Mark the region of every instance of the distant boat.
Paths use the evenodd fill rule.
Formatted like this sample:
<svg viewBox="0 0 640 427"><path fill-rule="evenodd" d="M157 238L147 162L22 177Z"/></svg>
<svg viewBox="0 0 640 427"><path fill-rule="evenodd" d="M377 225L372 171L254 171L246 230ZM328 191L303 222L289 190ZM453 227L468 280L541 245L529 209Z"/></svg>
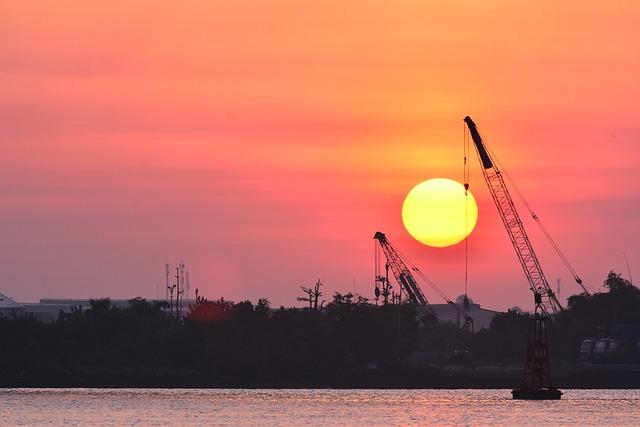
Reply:
<svg viewBox="0 0 640 427"><path fill-rule="evenodd" d="M558 389L554 388L536 388L520 387L522 388L513 389L511 393L512 393L513 399L532 400L557 400L561 399L562 391Z"/></svg>

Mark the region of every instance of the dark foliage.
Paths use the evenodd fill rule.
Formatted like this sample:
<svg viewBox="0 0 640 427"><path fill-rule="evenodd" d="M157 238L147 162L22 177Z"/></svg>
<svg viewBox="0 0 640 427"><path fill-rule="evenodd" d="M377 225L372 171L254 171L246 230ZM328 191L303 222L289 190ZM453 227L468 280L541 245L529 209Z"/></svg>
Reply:
<svg viewBox="0 0 640 427"><path fill-rule="evenodd" d="M489 329L473 334L462 331L453 325L422 319L413 307L406 305L373 306L365 299L349 294L334 293L332 301L321 310L315 308L271 310L268 299L260 299L255 307L250 301L234 303L222 300L212 301L200 298L181 322L171 319L165 303L150 303L141 298L131 299L127 309L114 309L108 299L92 300L90 309L61 315L55 323L41 323L32 317L0 318L0 333L4 347L0 355L0 383L5 378L46 376L55 373L72 377L96 369L132 369L136 372L151 370L153 376L172 372L181 377L194 372L224 382L250 386L254 384L314 386L329 385L341 381L344 373L368 367L410 366L430 364L519 364L523 361L530 315L516 311L509 311L495 316ZM617 325L640 325L640 290L613 272L605 280L606 292L590 295L575 295L569 299L569 306L549 327L552 363L576 361L581 341L590 336L602 336Z"/></svg>

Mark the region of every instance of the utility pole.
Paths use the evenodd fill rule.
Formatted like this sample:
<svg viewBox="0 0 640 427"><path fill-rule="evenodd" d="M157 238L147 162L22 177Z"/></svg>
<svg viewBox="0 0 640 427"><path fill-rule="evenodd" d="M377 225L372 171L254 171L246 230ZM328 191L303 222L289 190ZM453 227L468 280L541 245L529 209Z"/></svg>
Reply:
<svg viewBox="0 0 640 427"><path fill-rule="evenodd" d="M176 287L176 285L170 285L172 286L167 286L167 292L169 293L170 309L170 317L173 317L173 293Z"/></svg>
<svg viewBox="0 0 640 427"><path fill-rule="evenodd" d="M180 306L179 302L180 296L180 267L176 267L176 277L175 275L176 280L176 284L175 286L177 287L176 292L176 317L179 321L180 317Z"/></svg>

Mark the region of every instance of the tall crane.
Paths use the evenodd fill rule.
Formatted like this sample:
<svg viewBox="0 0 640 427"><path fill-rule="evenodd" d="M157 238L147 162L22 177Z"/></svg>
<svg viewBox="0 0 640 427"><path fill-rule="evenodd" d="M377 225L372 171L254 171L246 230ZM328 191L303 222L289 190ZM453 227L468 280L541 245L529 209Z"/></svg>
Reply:
<svg viewBox="0 0 640 427"><path fill-rule="evenodd" d="M512 390L513 399L561 399L562 392L553 386L550 375L550 366L547 339L547 330L546 321L549 314L556 314L562 307L547 281L500 171L485 146L474 122L468 115L464 120L468 127L481 163L483 175L504 225L527 278L531 289L534 295L535 307L534 314L530 323L526 361L523 380L521 386ZM575 280L581 285L581 281Z"/></svg>
<svg viewBox="0 0 640 427"><path fill-rule="evenodd" d="M486 148L475 124L470 117L466 116L464 120L468 127L481 163L483 175L518 258L528 280L530 288L536 299L536 303L540 301L541 309L548 314L555 314L563 309L544 274L514 203L504 181L503 177L492 157Z"/></svg>
<svg viewBox="0 0 640 427"><path fill-rule="evenodd" d="M386 303L390 290L390 285L388 277L389 270L391 270L393 275L411 303L421 308L424 314L429 317L437 318L415 278L414 273L418 276L442 298L448 304L452 304L458 315L458 319L463 318L464 322L462 329L466 331L473 330L473 318L469 315L468 310L463 311L450 299L443 292L443 291L424 275L417 266L416 266L391 244L384 233L377 231L373 238L379 243L376 247L376 253L379 247L382 249L387 261L385 265L386 275L382 276L379 272L379 268L376 263L376 297L383 294ZM378 288L378 283L382 283L383 288L381 292ZM466 303L468 306L468 299Z"/></svg>
<svg viewBox="0 0 640 427"><path fill-rule="evenodd" d="M457 304L447 297L441 289L427 277L423 274L421 270L416 266L391 244L384 233L377 231L373 238L379 242L376 248L376 254L379 246L382 250L386 258L385 268L386 272L385 276L381 275L376 261L376 290L375 288L376 300L381 294L385 299L385 305L390 294L389 271L390 269L397 282L405 292L410 302L415 305L421 307L425 315L436 317L433 311L415 278L414 273L416 274L444 300L448 304L452 305L456 311L459 319L464 319L463 330L473 332L474 321L468 312L468 307L469 303L465 294L465 299L463 303L464 310L460 309ZM382 292L378 287L378 283L382 283Z"/></svg>
<svg viewBox="0 0 640 427"><path fill-rule="evenodd" d="M374 236L374 239L377 240L381 248L385 255L388 264L397 282L406 293L410 302L416 305L424 308L426 312L432 312L427 299L420 288L406 263L404 261L402 256L391 244L384 233L377 231Z"/></svg>

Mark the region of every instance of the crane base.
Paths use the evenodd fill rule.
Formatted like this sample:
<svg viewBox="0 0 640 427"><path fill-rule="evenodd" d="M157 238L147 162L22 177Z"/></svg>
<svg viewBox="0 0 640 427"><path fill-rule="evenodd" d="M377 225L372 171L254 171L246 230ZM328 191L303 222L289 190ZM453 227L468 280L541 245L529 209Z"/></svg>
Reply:
<svg viewBox="0 0 640 427"><path fill-rule="evenodd" d="M524 400L557 400L561 399L562 391L558 389L552 388L517 388L512 390L513 399Z"/></svg>

